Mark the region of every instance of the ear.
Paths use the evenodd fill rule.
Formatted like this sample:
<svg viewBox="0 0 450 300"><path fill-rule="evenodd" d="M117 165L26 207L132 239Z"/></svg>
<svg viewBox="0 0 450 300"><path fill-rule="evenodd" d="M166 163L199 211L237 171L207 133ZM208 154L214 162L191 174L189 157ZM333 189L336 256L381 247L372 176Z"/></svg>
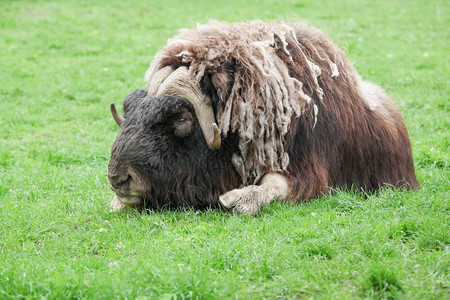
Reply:
<svg viewBox="0 0 450 300"><path fill-rule="evenodd" d="M123 104L124 117L127 118L127 116L131 114L134 109L141 103L141 100L147 96L147 91L141 89L137 89L126 97Z"/></svg>

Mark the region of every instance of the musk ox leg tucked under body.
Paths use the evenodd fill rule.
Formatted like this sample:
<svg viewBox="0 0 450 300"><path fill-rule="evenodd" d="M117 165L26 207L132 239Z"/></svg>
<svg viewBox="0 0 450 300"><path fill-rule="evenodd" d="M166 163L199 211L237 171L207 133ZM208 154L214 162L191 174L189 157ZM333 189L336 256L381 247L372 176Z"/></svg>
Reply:
<svg viewBox="0 0 450 300"><path fill-rule="evenodd" d="M157 53L147 72L148 90L135 90L124 101L124 121L118 114L113 104L111 110L114 118L121 128L112 150L108 173L110 185L116 195L111 204L111 209L116 211L134 207L139 209L184 208L202 209L223 207L251 215L274 199L291 202L305 201L329 192L330 188L354 189L369 192L385 186L417 190L418 183L415 177L409 138L401 116L392 100L376 85L363 81L341 50L337 47L320 31L304 24L267 23L256 21L248 23L228 24L212 22L192 30L184 30Z"/></svg>
<svg viewBox="0 0 450 300"><path fill-rule="evenodd" d="M277 173L266 173L258 185L251 185L230 191L219 197L219 200L222 205L228 209L232 209L238 212L252 214L256 213L260 207L270 203L275 198L281 201L287 200L290 195L291 190L287 179L284 175Z"/></svg>

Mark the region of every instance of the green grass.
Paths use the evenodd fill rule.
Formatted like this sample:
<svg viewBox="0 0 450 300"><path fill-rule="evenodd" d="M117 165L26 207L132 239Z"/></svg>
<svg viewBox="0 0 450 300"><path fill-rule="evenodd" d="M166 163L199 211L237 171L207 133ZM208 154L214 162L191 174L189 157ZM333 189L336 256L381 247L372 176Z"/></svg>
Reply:
<svg viewBox="0 0 450 300"><path fill-rule="evenodd" d="M169 1L25 1L0 0L0 298L50 299L73 298L102 299L121 298L201 299L352 298L448 299L450 262L449 77L450 5L448 1L302 1ZM166 212L143 215L133 212L108 214L108 205L113 195L108 187L106 175L110 149L118 130L110 115L108 104L113 101L120 105L129 91L145 87L144 74L152 57L180 27L192 27L209 19L217 19L230 22L256 19L293 21L307 20L329 33L333 40L348 51L348 55L364 78L383 86L399 105L411 137L416 170L422 188L416 192L383 191L370 197L341 192L300 205L272 204L253 218L220 211L194 212Z"/></svg>

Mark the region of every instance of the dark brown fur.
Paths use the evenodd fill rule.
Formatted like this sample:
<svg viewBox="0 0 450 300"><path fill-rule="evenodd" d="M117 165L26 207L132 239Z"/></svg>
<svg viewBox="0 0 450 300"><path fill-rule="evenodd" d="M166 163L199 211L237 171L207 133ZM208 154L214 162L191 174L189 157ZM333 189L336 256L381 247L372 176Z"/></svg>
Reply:
<svg viewBox="0 0 450 300"><path fill-rule="evenodd" d="M415 177L409 137L402 118L395 105L381 89L366 85L340 49L322 32L304 24L297 24L292 26L257 23L230 25L214 23L183 33L157 55L148 73L150 77L158 70L168 65L173 67L186 66L200 83L204 94L210 98L223 138L222 148L215 151L209 150L204 142L199 128L195 129L197 139L185 144L195 150L181 149L185 161L170 162L166 167L177 165L177 170L185 169L161 184L161 192L156 195L149 194L145 197L154 204L149 207L156 208L169 204L173 207L191 207L200 208L217 206L218 196L232 189L241 187L248 182L257 182L266 172L282 172L289 180L293 202L314 198L328 192L330 188L354 189L370 192L384 186L417 189L419 185ZM293 91L291 86L286 88L277 86L273 78L266 78L256 63L268 61L283 63L282 67L277 67L278 80L291 84L294 79L302 84L300 90ZM242 57L250 53L245 44L272 37L273 43L265 44L267 53L256 53L254 57ZM215 47L214 37L217 32L218 44L229 51L216 56L215 60L207 61L209 47ZM249 41L226 40L226 33L245 35L245 29L251 27ZM234 154L243 159L242 173L238 170L239 166L231 163ZM367 100L366 88L377 96ZM272 61L263 55L275 55ZM271 95L264 96L266 86ZM274 107L283 100L283 107ZM202 48L203 39L209 45ZM227 111L231 112L231 119L227 119ZM273 98L281 93L283 97L279 99ZM274 27L274 33L266 32ZM153 187L156 182L149 182ZM287 100L286 95L293 96ZM375 101L372 108L371 99Z"/></svg>
<svg viewBox="0 0 450 300"><path fill-rule="evenodd" d="M383 95L383 109L371 111L357 91L357 84L352 76L345 75L333 78L321 75L318 79L324 93L322 102L312 88L309 93L318 107L319 112L316 126L313 128L314 120L311 102L306 108L303 116L294 127L295 133L290 141L289 154L291 161L288 171L294 183L293 199L310 199L328 191L329 187L361 190L370 192L386 185L396 187L417 189L419 185L415 177L409 137L402 118L394 104L387 96ZM342 53L328 38L318 31L299 26L296 31L297 37L311 60L317 62L323 71L328 69L320 58L331 57L337 53ZM308 86L312 84L310 75L299 64L292 67L291 72ZM353 70L352 66L345 58L341 58L346 69Z"/></svg>
<svg viewBox="0 0 450 300"><path fill-rule="evenodd" d="M323 95L317 95L312 75L300 53L296 53L294 48L289 49L292 55L300 59L293 64L282 51L277 51L277 55L282 58L284 63L289 66L290 75L297 78L304 83L304 92L314 100L310 103L305 105L302 117L293 119L286 143L286 147L290 160L290 164L285 174L291 179L293 200L314 198L329 191L329 187L361 190L370 192L386 185L396 187L417 189L419 185L415 177L409 137L402 118L395 105L386 95L382 95L381 101L384 107L373 111L366 104L357 90L356 72L350 62L343 56L343 52L339 49L321 32L302 23L296 26L296 36L308 59L316 63L322 70L329 73L318 77L319 86L323 88ZM340 75L333 78L327 62L330 59L337 60L341 62ZM315 126L313 107L316 103L319 112ZM214 94L213 90L208 94Z"/></svg>

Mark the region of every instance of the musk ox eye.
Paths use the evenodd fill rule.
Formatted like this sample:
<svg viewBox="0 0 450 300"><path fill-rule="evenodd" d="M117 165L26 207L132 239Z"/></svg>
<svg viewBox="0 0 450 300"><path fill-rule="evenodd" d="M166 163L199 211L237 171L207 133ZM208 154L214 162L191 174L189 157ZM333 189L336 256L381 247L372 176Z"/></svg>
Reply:
<svg viewBox="0 0 450 300"><path fill-rule="evenodd" d="M177 121L177 123L181 125L181 124L185 124L187 121L187 119L185 118L179 118Z"/></svg>
<svg viewBox="0 0 450 300"><path fill-rule="evenodd" d="M177 117L174 122L175 136L182 138L189 136L192 132L193 128L193 117L189 113L185 113Z"/></svg>

